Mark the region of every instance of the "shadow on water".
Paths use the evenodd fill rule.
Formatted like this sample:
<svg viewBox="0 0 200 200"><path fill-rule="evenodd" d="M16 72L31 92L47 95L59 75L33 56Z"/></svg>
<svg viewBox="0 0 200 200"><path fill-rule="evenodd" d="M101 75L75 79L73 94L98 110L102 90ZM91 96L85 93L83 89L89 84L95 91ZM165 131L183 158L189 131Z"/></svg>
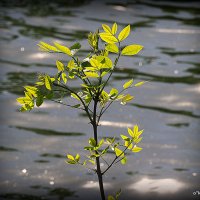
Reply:
<svg viewBox="0 0 200 200"><path fill-rule="evenodd" d="M166 125L171 126L179 128L184 127L188 127L189 125L189 123L171 123Z"/></svg>
<svg viewBox="0 0 200 200"><path fill-rule="evenodd" d="M15 151L19 151L17 149L3 146L0 146L0 151L10 151L8 152Z"/></svg>
<svg viewBox="0 0 200 200"><path fill-rule="evenodd" d="M151 23L155 21L153 19L149 19L151 20L140 21L132 23L130 23L131 28L133 28L133 29L137 27L137 28L140 27L153 27L153 25ZM90 17L86 17L85 19L92 21L94 21L102 23L105 23L112 24L116 22L111 20L105 19L101 19ZM126 23L117 22L118 25L125 26L128 24Z"/></svg>
<svg viewBox="0 0 200 200"><path fill-rule="evenodd" d="M185 61L177 61L177 63L179 63L193 65L193 68L189 68L184 71L194 74L195 75L197 75L198 74L199 76L200 72L200 63Z"/></svg>
<svg viewBox="0 0 200 200"><path fill-rule="evenodd" d="M189 117L196 118L200 118L200 115L196 115L192 113L194 112L188 111L178 110L174 110L166 108L159 107L153 106L142 105L133 103L132 104L128 104L139 108L152 110L161 112L166 113L178 115L188 116Z"/></svg>
<svg viewBox="0 0 200 200"><path fill-rule="evenodd" d="M47 190L47 194L39 196L39 191L37 191L37 193L38 195L33 195L18 193L12 193L0 194L0 197L6 199L11 200L46 200L51 199L64 200L65 198L72 197L79 197L75 194L76 192L66 188L56 188L52 189L48 187L44 187L39 185L34 185L36 186L31 186L32 189L37 190Z"/></svg>
<svg viewBox="0 0 200 200"><path fill-rule="evenodd" d="M44 157L57 158L66 158L66 156L59 154L43 153L45 154L42 154L39 156Z"/></svg>
<svg viewBox="0 0 200 200"><path fill-rule="evenodd" d="M11 93L19 95L23 95L24 93L24 87L26 82L26 85L34 85L35 81L36 82L38 75L38 73L36 72L23 72L19 71L21 72L10 72L6 74L7 78L7 80L5 81L0 81L0 92L7 91ZM54 96L55 99L61 97L61 93L60 92L56 92ZM75 91L81 90L80 89L80 87L70 87ZM66 95L68 95L67 93Z"/></svg>
<svg viewBox="0 0 200 200"><path fill-rule="evenodd" d="M181 5L179 0L172 0L172 2L178 2L179 4L180 5L175 5L169 4L169 1L168 1L165 3L161 2L162 4L159 3L154 1L140 1L136 0L135 3L129 3L132 4L139 4L144 5L155 8L159 8L160 9L164 12L173 13L186 12L193 14L197 14L197 16L200 12L199 2L197 0L196 3L197 6L179 6ZM189 2L186 0L181 0L181 3L185 1L187 3ZM194 0L193 2L195 2Z"/></svg>
<svg viewBox="0 0 200 200"><path fill-rule="evenodd" d="M182 24L194 26L199 26L200 24L200 18L196 17L192 18L185 18L177 17L169 15L159 16L141 15L138 15L138 16L154 20L165 20L178 21L182 23Z"/></svg>
<svg viewBox="0 0 200 200"><path fill-rule="evenodd" d="M179 56L183 56L187 55L185 56L194 55L199 55L200 53L200 52L186 51L176 51L175 49L171 48L162 47L158 47L156 48L161 50L161 53L168 55L172 57Z"/></svg>
<svg viewBox="0 0 200 200"><path fill-rule="evenodd" d="M81 136L85 135L84 133L74 132L60 132L52 130L44 129L34 128L28 127L16 126L13 128L16 128L20 130L23 130L33 132L40 135L49 136L73 136L71 137L77 136Z"/></svg>
<svg viewBox="0 0 200 200"><path fill-rule="evenodd" d="M191 84L195 84L200 83L200 79L193 76L194 75L186 76L181 76L183 77L177 76L165 76L157 75L141 72L135 69L125 68L117 68L114 73L113 78L115 80L128 79L135 78L133 79L140 78L141 78L145 80L159 82L172 84L174 83ZM117 74L121 74L124 76L115 75Z"/></svg>
<svg viewBox="0 0 200 200"><path fill-rule="evenodd" d="M39 38L48 37L55 38L63 40L72 41L77 40L81 40L87 38L89 31L85 30L75 30L72 32L67 32L66 28L64 31L59 31L59 28L57 27L49 27L27 24L24 19L15 19L9 16L4 16L4 21L8 22L11 24L6 28L10 28L14 26L17 27L22 28L20 29L19 30L19 34L25 36L31 37L39 39Z"/></svg>

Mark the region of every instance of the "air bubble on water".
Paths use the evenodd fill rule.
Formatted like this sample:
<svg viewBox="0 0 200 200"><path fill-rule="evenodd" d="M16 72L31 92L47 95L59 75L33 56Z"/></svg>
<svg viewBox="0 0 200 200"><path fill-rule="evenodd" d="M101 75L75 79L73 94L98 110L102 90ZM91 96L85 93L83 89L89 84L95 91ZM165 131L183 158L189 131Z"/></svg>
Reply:
<svg viewBox="0 0 200 200"><path fill-rule="evenodd" d="M54 181L50 181L49 183L50 185L54 185Z"/></svg>
<svg viewBox="0 0 200 200"><path fill-rule="evenodd" d="M21 169L22 173L25 173L23 174L27 173L27 169L23 169L22 171Z"/></svg>
<svg viewBox="0 0 200 200"><path fill-rule="evenodd" d="M21 51L24 51L26 49L23 47L21 47Z"/></svg>
<svg viewBox="0 0 200 200"><path fill-rule="evenodd" d="M48 170L45 170L44 172L45 176L48 172Z"/></svg>
<svg viewBox="0 0 200 200"><path fill-rule="evenodd" d="M174 70L174 74L178 74L180 72L178 70Z"/></svg>
<svg viewBox="0 0 200 200"><path fill-rule="evenodd" d="M192 173L193 176L197 176L197 173Z"/></svg>

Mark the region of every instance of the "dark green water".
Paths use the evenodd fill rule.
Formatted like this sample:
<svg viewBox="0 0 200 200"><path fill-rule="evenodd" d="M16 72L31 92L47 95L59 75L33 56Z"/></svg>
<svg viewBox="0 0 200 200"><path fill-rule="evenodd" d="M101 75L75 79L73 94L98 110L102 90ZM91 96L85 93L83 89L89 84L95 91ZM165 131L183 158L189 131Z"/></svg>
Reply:
<svg viewBox="0 0 200 200"><path fill-rule="evenodd" d="M136 0L124 1L83 1L68 1L60 0L55 2L51 1L1 1L0 6L0 70L0 92L1 108L0 123L1 127L0 134L0 199L21 200L56 199L60 200L69 199L99 199L98 187L96 176L89 171L80 167L68 166L65 162L65 153L80 152L87 143L87 138L92 136L91 129L86 117L80 112L65 108L58 104L47 102L40 109L36 109L29 113L18 113L19 106L14 99L23 94L23 86L34 82L38 72L56 73L55 60L69 61L65 56L44 54L38 51L37 43L41 41L52 42L56 41L69 46L78 40L84 47L79 54L82 58L88 54L89 48L86 44L86 39L88 32L96 30L103 23L111 24L117 22L121 28L127 24L131 24L132 32L126 43L137 43L146 47L139 55L129 58L125 57L121 58L119 67L113 75L113 82L110 86L119 88L124 81L133 78L136 82L142 80L149 81L145 86L129 91L136 97L133 102L125 106L114 104L102 119L100 130L101 137L125 133L126 127L136 124L145 129L143 141L141 145L144 149L140 154L128 156L128 163L125 167L118 165L104 177L106 194L111 194L122 188L122 194L121 199L127 200L150 199L198 199L199 196L192 193L200 190L200 153L199 137L200 123L200 9L198 1L140 1ZM78 90L76 81L72 81L73 87ZM112 154L108 154L109 159Z"/></svg>

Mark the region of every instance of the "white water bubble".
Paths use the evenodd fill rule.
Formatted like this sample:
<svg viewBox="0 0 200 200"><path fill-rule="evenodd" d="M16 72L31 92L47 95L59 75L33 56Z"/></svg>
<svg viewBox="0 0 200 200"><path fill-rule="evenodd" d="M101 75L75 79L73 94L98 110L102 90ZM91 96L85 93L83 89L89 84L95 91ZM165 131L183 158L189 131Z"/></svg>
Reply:
<svg viewBox="0 0 200 200"><path fill-rule="evenodd" d="M25 50L24 46L23 48L22 46L20 50L23 52Z"/></svg>
<svg viewBox="0 0 200 200"><path fill-rule="evenodd" d="M27 173L27 169L22 169L22 171L21 169L22 173L25 173L23 174Z"/></svg>

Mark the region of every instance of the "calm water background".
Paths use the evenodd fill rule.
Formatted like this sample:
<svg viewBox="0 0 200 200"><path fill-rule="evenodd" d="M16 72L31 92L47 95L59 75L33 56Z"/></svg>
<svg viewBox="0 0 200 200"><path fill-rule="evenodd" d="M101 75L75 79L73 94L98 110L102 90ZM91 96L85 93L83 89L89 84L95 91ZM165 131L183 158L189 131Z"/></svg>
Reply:
<svg viewBox="0 0 200 200"><path fill-rule="evenodd" d="M67 1L59 1L55 5L49 1L31 1L19 3L15 1L2 1L0 9L1 17L0 25L1 29L0 38L1 53L0 58L0 92L1 108L0 123L1 127L0 136L0 169L0 199L30 200L47 199L99 199L98 189L96 176L89 171L80 167L69 166L65 164L65 155L69 152L79 153L87 143L87 138L92 136L91 128L85 116L75 111L50 102L45 102L44 106L29 113L18 113L19 106L14 99L23 94L23 86L34 82L38 72L47 72L51 74L56 73L55 60L60 59L67 63L68 57L57 55L51 55L39 52L36 44L40 41L52 42L56 41L69 46L78 40L84 47L79 54L81 57L86 56L89 50L86 39L88 32L96 30L103 23L111 24L116 21L121 29L127 24L131 24L132 32L126 43L136 43L144 45L144 49L138 56L121 58L119 67L113 76L111 87L119 88L124 81L132 78L136 81L145 80L151 81L139 89L131 89L131 93L136 97L134 101L126 106L116 104L104 115L100 132L101 136L111 136L126 132L126 127L136 124L145 129L143 141L141 145L144 149L140 154L128 156L128 165L124 166L118 165L106 174L105 181L106 194L111 194L122 188L123 192L121 198L126 200L139 199L198 199L196 191L200 191L200 147L199 143L200 101L200 28L200 9L198 1L144 1ZM77 82L72 80L72 86L76 88ZM113 155L109 154L108 159Z"/></svg>

